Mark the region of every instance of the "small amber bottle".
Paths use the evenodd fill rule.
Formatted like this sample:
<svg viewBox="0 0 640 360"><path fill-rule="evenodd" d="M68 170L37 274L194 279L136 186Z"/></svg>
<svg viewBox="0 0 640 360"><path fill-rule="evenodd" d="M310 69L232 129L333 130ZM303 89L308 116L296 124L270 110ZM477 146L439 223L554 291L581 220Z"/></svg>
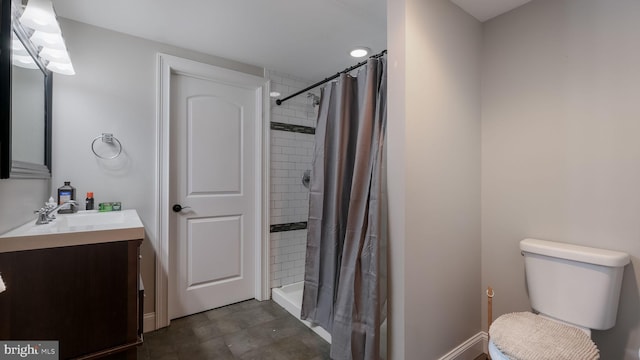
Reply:
<svg viewBox="0 0 640 360"><path fill-rule="evenodd" d="M87 192L86 201L85 200L86 206L85 210L93 210L94 208L94 201L93 192Z"/></svg>

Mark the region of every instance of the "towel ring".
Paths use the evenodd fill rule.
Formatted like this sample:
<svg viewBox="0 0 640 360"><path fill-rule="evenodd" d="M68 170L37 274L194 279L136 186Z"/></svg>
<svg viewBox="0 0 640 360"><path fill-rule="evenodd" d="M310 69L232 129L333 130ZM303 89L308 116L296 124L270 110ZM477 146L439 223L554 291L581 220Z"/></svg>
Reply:
<svg viewBox="0 0 640 360"><path fill-rule="evenodd" d="M120 141L111 133L101 133L103 134L94 138L91 144L91 148L94 155L101 159L109 160L117 158L122 152L122 145ZM95 149L95 144L98 139L102 139L102 142L110 144L117 143L118 147L118 150L116 154L110 157L106 157L98 154Z"/></svg>

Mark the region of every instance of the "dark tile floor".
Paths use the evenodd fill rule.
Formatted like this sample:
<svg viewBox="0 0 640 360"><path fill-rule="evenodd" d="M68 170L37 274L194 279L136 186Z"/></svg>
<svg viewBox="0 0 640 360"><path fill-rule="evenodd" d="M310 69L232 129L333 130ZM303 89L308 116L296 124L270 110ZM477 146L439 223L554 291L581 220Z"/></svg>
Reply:
<svg viewBox="0 0 640 360"><path fill-rule="evenodd" d="M143 345L138 348L138 360L193 360L208 359L225 360L229 359L296 360L316 360L329 359L329 344L274 302L250 300L171 321L169 327L145 334Z"/></svg>

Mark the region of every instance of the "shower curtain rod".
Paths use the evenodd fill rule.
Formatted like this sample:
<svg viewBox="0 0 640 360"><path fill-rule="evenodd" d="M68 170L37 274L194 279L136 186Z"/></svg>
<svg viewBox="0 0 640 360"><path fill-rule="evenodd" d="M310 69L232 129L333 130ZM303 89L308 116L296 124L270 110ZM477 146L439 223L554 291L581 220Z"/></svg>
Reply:
<svg viewBox="0 0 640 360"><path fill-rule="evenodd" d="M355 65L345 69L339 72L334 75L316 83L306 88L288 96L282 99L277 99L276 102L277 105L281 105L283 102L314 88L332 80L338 77L343 73L347 73L366 64L368 60L365 60ZM386 49L375 55L370 56L369 59L373 59L378 58L382 56L387 53Z"/></svg>

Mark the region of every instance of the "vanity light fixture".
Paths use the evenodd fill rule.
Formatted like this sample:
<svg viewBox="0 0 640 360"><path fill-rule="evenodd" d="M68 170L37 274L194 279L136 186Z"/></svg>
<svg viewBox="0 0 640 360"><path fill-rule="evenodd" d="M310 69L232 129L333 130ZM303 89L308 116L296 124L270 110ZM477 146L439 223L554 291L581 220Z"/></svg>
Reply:
<svg viewBox="0 0 640 360"><path fill-rule="evenodd" d="M44 47L42 48L47 48L66 51L66 47L63 39L61 33L47 33L40 31L34 31L30 38L34 45Z"/></svg>
<svg viewBox="0 0 640 360"><path fill-rule="evenodd" d="M29 69L38 69L38 66L35 62L22 43L13 33L12 37L11 48L12 57L11 55L13 65Z"/></svg>
<svg viewBox="0 0 640 360"><path fill-rule="evenodd" d="M33 29L30 39L33 44L39 48L39 54L42 59L47 61L46 68L53 72L66 75L74 75L75 71L71 62L51 0L29 0L23 13L20 18L20 22L23 26Z"/></svg>
<svg viewBox="0 0 640 360"><path fill-rule="evenodd" d="M277 97L281 96L281 93L277 91L271 91L269 95L273 98L277 98Z"/></svg>
<svg viewBox="0 0 640 360"><path fill-rule="evenodd" d="M371 49L367 47L357 47L352 50L351 49L350 55L353 57L357 58L361 58L367 56L371 51Z"/></svg>
<svg viewBox="0 0 640 360"><path fill-rule="evenodd" d="M39 53L40 57L46 60L51 62L66 63L71 63L69 56L67 51L49 48L43 48Z"/></svg>
<svg viewBox="0 0 640 360"><path fill-rule="evenodd" d="M75 71L71 63L49 62L46 66L47 69L53 72L58 73L64 75L75 75Z"/></svg>
<svg viewBox="0 0 640 360"><path fill-rule="evenodd" d="M15 33L12 33L12 38L11 45L12 43L11 49L11 53L12 55L25 56L29 56L28 52L22 43L15 35Z"/></svg>
<svg viewBox="0 0 640 360"><path fill-rule="evenodd" d="M20 23L24 26L28 27L37 31L40 31L48 33L61 33L61 30L57 20L53 6L50 0L29 0L25 9L20 19Z"/></svg>
<svg viewBox="0 0 640 360"><path fill-rule="evenodd" d="M38 66L30 55L17 55L13 54L12 57L12 64L23 68L32 69L36 69L40 68Z"/></svg>

